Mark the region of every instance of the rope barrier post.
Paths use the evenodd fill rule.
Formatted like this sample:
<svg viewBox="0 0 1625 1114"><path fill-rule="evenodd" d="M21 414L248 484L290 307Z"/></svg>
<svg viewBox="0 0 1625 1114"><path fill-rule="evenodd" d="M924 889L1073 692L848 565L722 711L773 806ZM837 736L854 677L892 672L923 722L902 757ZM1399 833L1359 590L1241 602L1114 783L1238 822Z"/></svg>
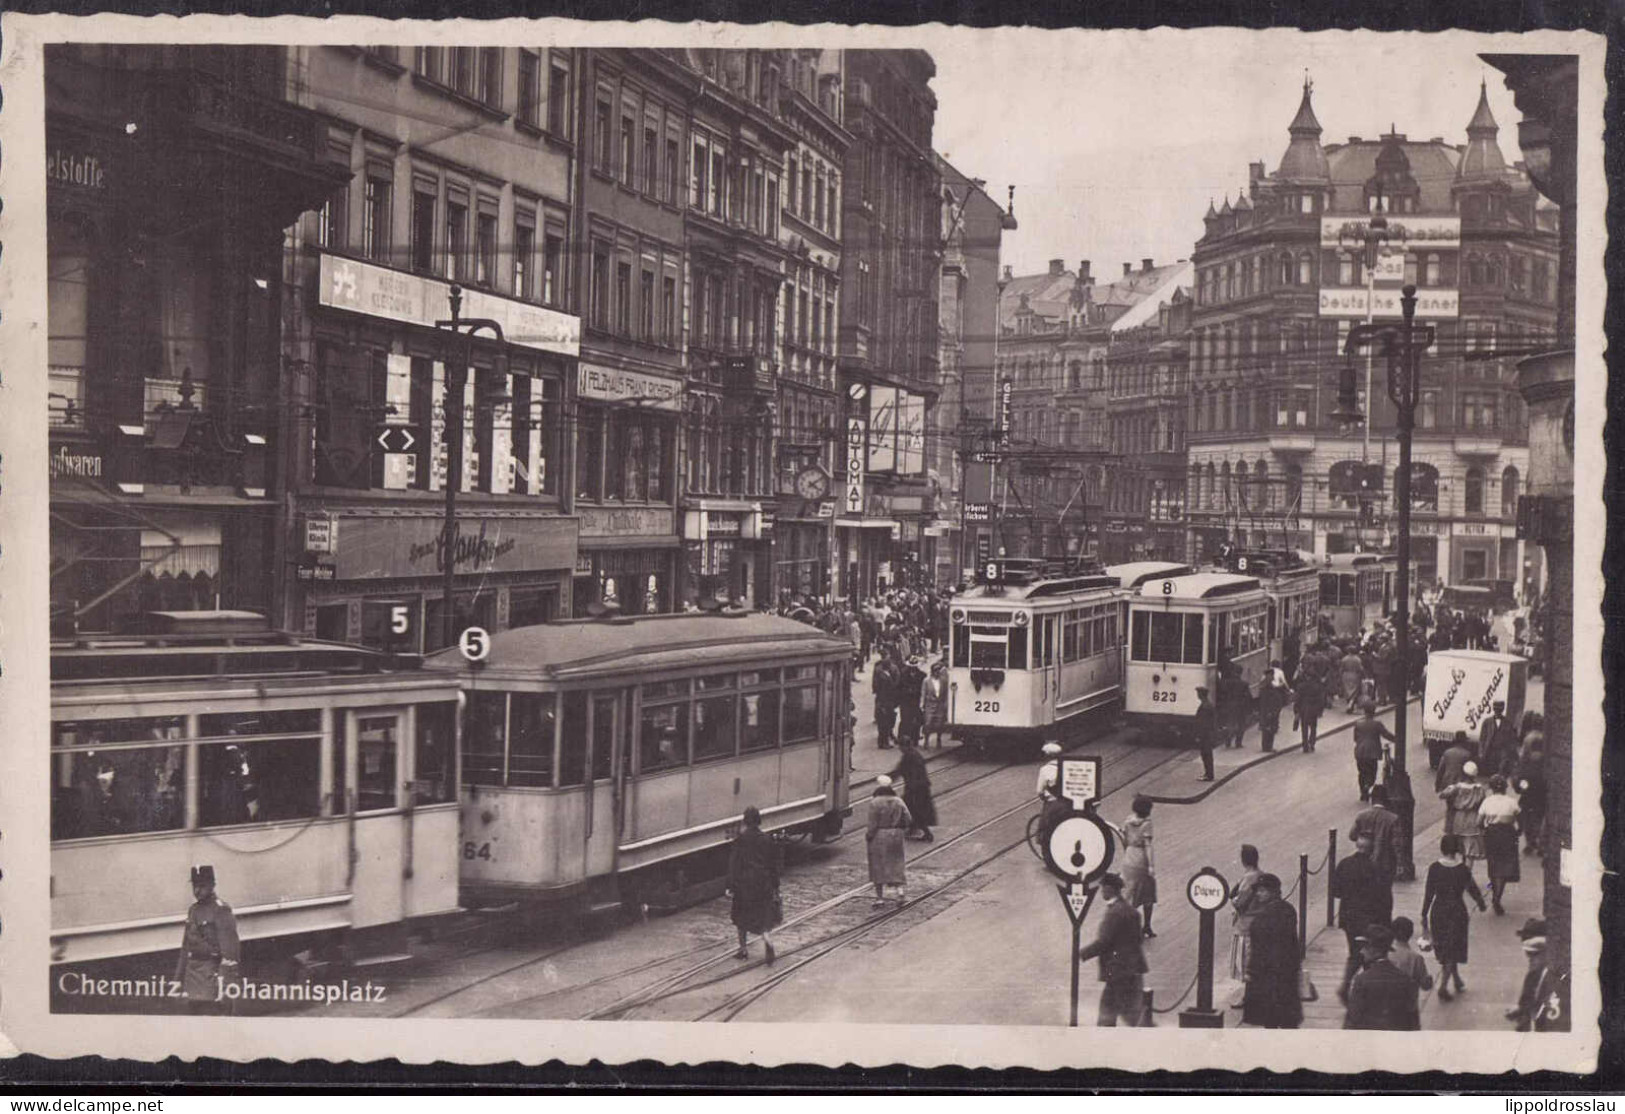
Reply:
<svg viewBox="0 0 1625 1114"><path fill-rule="evenodd" d="M1326 860L1327 876L1327 891L1326 924L1328 928L1334 925L1334 898L1332 877L1335 871L1337 860L1337 848L1338 836L1337 829L1332 828L1328 830L1328 852Z"/></svg>
<svg viewBox="0 0 1625 1114"><path fill-rule="evenodd" d="M1308 857L1307 853L1300 853L1299 860L1299 879L1298 890L1299 912L1298 922L1300 941L1300 955L1306 950L1307 942L1307 909Z"/></svg>

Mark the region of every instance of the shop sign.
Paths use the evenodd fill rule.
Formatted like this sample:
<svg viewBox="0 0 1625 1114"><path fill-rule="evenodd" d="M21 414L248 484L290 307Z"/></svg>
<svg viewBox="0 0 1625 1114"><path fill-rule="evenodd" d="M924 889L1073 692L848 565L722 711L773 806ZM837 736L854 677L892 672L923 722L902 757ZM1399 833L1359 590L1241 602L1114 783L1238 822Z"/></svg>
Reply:
<svg viewBox="0 0 1625 1114"><path fill-rule="evenodd" d="M106 189L106 166L97 155L54 147L47 153L46 168L48 182L54 185L59 183L86 190L102 191Z"/></svg>
<svg viewBox="0 0 1625 1114"><path fill-rule="evenodd" d="M323 306L431 328L439 320L449 318L449 284L438 280L323 253L319 263L318 302ZM574 357L580 353L580 318L477 290L464 290L461 317L493 319L502 326L504 340L509 344Z"/></svg>
<svg viewBox="0 0 1625 1114"><path fill-rule="evenodd" d="M974 523L990 522L991 518L991 504L984 502L968 502L963 505L965 522Z"/></svg>
<svg viewBox="0 0 1625 1114"><path fill-rule="evenodd" d="M1369 315L1375 318L1402 318L1401 292L1393 289L1344 288L1323 286L1320 290L1319 316L1342 318L1365 318ZM1428 288L1417 291L1416 318L1454 318L1458 316L1458 290Z"/></svg>
<svg viewBox="0 0 1625 1114"><path fill-rule="evenodd" d="M336 568L331 564L318 564L308 566L299 566L296 570L296 579L302 581L333 581L336 577Z"/></svg>
<svg viewBox="0 0 1625 1114"><path fill-rule="evenodd" d="M720 512L709 511L705 513L707 517L707 537L739 537L742 530L742 516Z"/></svg>
<svg viewBox="0 0 1625 1114"><path fill-rule="evenodd" d="M592 554L587 552L582 552L577 555L574 567L574 575L581 576L592 576L594 572L594 562Z"/></svg>
<svg viewBox="0 0 1625 1114"><path fill-rule="evenodd" d="M1390 243L1395 249L1458 249L1461 245L1461 223L1459 217L1423 216L1400 216L1384 214ZM1363 246L1370 227L1370 217L1333 216L1321 218L1321 247L1327 249L1348 248L1355 245Z"/></svg>
<svg viewBox="0 0 1625 1114"><path fill-rule="evenodd" d="M336 521L332 516L312 514L304 517L304 548L306 552L329 554L334 552L336 537Z"/></svg>
<svg viewBox="0 0 1625 1114"><path fill-rule="evenodd" d="M582 363L578 369L577 382L577 394L583 398L615 403L638 403L656 409L675 411L681 409L683 388L682 380Z"/></svg>
<svg viewBox="0 0 1625 1114"><path fill-rule="evenodd" d="M634 507L620 508L578 507L581 537L624 537L665 536L674 534L674 512L668 508Z"/></svg>
<svg viewBox="0 0 1625 1114"><path fill-rule="evenodd" d="M64 478L101 478L103 474L103 459L100 454L73 452L66 445L62 445L49 455L49 474L51 479Z"/></svg>
<svg viewBox="0 0 1625 1114"><path fill-rule="evenodd" d="M864 510L864 477L866 465L868 433L866 420L858 417L848 418L846 448L845 508L848 514L862 514Z"/></svg>
<svg viewBox="0 0 1625 1114"><path fill-rule="evenodd" d="M1477 522L1456 523L1455 530L1456 534L1483 536L1492 534L1490 524Z"/></svg>
<svg viewBox="0 0 1625 1114"><path fill-rule="evenodd" d="M834 500L822 500L817 505L817 510L816 515L820 518L833 518L835 514L835 504Z"/></svg>
<svg viewBox="0 0 1625 1114"><path fill-rule="evenodd" d="M382 517L344 516L342 543L335 546L337 578L342 580L390 577L425 577L443 574L449 560L457 573L477 574L571 568L576 562L577 524L574 518L537 518L459 517L455 538L448 540L440 515Z"/></svg>

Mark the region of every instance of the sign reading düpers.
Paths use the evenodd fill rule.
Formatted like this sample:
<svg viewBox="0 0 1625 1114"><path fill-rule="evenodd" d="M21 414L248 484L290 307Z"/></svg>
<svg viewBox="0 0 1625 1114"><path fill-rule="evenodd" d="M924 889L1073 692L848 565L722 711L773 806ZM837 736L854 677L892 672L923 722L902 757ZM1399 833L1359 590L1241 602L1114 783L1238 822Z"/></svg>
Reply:
<svg viewBox="0 0 1625 1114"><path fill-rule="evenodd" d="M434 576L444 572L448 558L458 574L478 574L572 568L576 556L577 524L574 518L526 518L460 517L456 537L448 542L440 515L374 517L345 515L336 537L335 576L338 580Z"/></svg>

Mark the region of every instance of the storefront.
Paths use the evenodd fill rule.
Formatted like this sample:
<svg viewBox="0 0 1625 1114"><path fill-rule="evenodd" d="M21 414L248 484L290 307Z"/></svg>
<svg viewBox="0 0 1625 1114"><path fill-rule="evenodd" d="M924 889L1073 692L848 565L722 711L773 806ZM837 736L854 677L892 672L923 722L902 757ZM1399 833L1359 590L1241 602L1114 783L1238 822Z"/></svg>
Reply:
<svg viewBox="0 0 1625 1114"><path fill-rule="evenodd" d="M830 534L834 518L834 499L813 500L787 498L781 501L780 512L773 530L774 575L779 594L809 600L823 598L831 593Z"/></svg>
<svg viewBox="0 0 1625 1114"><path fill-rule="evenodd" d="M444 645L444 568L448 557L442 515L363 510L307 511L301 522L304 545L296 576L305 588L302 630L319 638L358 643L406 652L425 652ZM456 539L449 552L455 571L453 629L479 625L493 632L569 615L569 593L577 546L577 522L570 517L480 512L458 515Z"/></svg>
<svg viewBox="0 0 1625 1114"><path fill-rule="evenodd" d="M866 517L836 518L839 574L838 596L861 599L875 596L897 586L895 559L896 546L902 535L902 525L896 518Z"/></svg>
<svg viewBox="0 0 1625 1114"><path fill-rule="evenodd" d="M1451 526L1450 549L1450 573L1446 582L1454 584L1490 579L1506 579L1516 582L1520 578L1514 525L1479 521L1456 521Z"/></svg>
<svg viewBox="0 0 1625 1114"><path fill-rule="evenodd" d="M695 499L683 515L683 539L687 564L687 586L684 597L694 600L720 596L745 601L749 606L766 609L774 605L773 570L773 540L776 523L774 513L757 500Z"/></svg>
<svg viewBox="0 0 1625 1114"><path fill-rule="evenodd" d="M574 571L574 615L586 615L594 603L614 604L624 614L652 614L674 610L677 565L682 543L675 530L675 513L671 508L639 507L615 508L579 507L579 548Z"/></svg>

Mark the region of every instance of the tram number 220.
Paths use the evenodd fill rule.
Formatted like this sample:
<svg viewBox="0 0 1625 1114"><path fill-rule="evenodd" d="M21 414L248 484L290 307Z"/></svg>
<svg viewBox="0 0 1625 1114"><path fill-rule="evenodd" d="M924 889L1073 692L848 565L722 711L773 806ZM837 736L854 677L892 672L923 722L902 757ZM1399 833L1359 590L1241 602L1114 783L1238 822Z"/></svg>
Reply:
<svg viewBox="0 0 1625 1114"><path fill-rule="evenodd" d="M479 844L472 841L466 841L462 844L461 853L463 860L492 860L491 842L487 841Z"/></svg>
<svg viewBox="0 0 1625 1114"><path fill-rule="evenodd" d="M1151 698L1153 703L1172 703L1177 701L1177 691L1165 690L1152 690Z"/></svg>
<svg viewBox="0 0 1625 1114"><path fill-rule="evenodd" d="M977 700L973 702L973 710L977 713L996 713L1000 711L1000 702L992 700Z"/></svg>

